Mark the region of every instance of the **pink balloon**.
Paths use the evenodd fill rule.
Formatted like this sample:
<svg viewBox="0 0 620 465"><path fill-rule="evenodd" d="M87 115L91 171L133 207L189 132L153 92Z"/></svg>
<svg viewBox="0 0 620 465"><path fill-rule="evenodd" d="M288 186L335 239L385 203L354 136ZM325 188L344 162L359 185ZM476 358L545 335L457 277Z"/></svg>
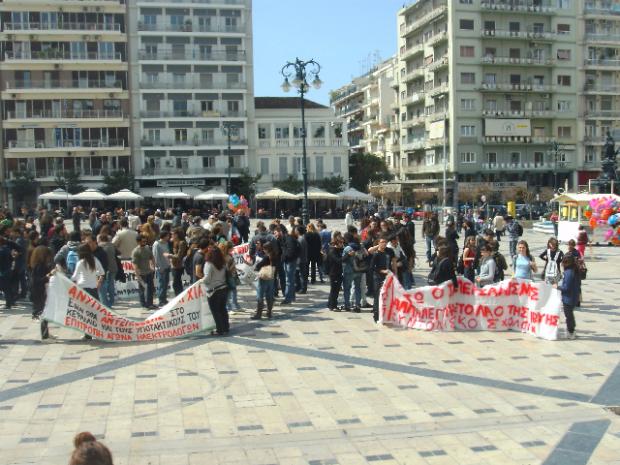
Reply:
<svg viewBox="0 0 620 465"><path fill-rule="evenodd" d="M611 229L607 231L606 230L605 237L605 241L607 241L614 235L614 231L615 230Z"/></svg>

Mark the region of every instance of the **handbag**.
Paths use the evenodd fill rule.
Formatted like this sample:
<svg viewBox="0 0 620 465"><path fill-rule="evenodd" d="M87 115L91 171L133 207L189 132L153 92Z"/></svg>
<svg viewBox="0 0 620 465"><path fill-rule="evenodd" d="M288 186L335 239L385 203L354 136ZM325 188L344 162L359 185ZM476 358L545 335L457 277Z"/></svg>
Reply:
<svg viewBox="0 0 620 465"><path fill-rule="evenodd" d="M271 265L261 267L258 273L258 279L261 280L273 280L275 277L275 267Z"/></svg>

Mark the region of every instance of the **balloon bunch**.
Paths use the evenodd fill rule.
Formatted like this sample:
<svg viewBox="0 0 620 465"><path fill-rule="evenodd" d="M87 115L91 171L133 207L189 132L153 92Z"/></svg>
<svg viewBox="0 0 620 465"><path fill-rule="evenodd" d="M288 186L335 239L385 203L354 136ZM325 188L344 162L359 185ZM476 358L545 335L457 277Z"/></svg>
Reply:
<svg viewBox="0 0 620 465"><path fill-rule="evenodd" d="M238 213L242 211L249 212L249 205L247 199L243 195L239 196L236 194L230 194L228 200L228 209L234 213Z"/></svg>
<svg viewBox="0 0 620 465"><path fill-rule="evenodd" d="M589 219L589 224L593 230L599 226L610 226L605 235L605 240L609 241L615 245L620 245L620 202L612 197L599 197L591 200L589 204L585 209L584 216Z"/></svg>

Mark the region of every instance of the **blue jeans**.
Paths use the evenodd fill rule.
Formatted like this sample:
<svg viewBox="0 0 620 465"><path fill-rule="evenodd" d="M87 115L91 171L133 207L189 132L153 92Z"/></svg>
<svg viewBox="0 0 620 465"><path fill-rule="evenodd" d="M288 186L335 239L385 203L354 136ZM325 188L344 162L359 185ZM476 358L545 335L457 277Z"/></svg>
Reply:
<svg viewBox="0 0 620 465"><path fill-rule="evenodd" d="M343 273L343 289L345 308L351 308L351 288L354 283L354 288L355 306L360 308L361 304L361 273Z"/></svg>
<svg viewBox="0 0 620 465"><path fill-rule="evenodd" d="M142 307L149 307L153 305L154 284L153 281L153 273L149 273L141 276L138 280L139 288L138 290L140 303Z"/></svg>
<svg viewBox="0 0 620 465"><path fill-rule="evenodd" d="M426 251L427 261L431 261L432 250L434 241L432 236L425 236L426 247Z"/></svg>
<svg viewBox="0 0 620 465"><path fill-rule="evenodd" d="M412 288L414 284L414 278L412 272L408 270L406 270L402 272L402 283L401 283L404 289L408 290Z"/></svg>
<svg viewBox="0 0 620 465"><path fill-rule="evenodd" d="M237 289L238 288L234 287L229 289L227 303L227 311L233 311L239 308L240 308L237 297Z"/></svg>
<svg viewBox="0 0 620 465"><path fill-rule="evenodd" d="M264 300L267 302L273 302L274 298L274 288L275 280L267 280L259 279L257 286L257 302L261 304Z"/></svg>
<svg viewBox="0 0 620 465"><path fill-rule="evenodd" d="M115 291L115 277L111 272L106 272L105 277L99 289L99 294L101 301L106 307L110 308L114 305Z"/></svg>
<svg viewBox="0 0 620 465"><path fill-rule="evenodd" d="M290 262L285 262L284 267L286 278L285 301L292 302L295 300L295 287L296 285L295 280L295 276L297 265L295 261Z"/></svg>
<svg viewBox="0 0 620 465"><path fill-rule="evenodd" d="M167 296L169 284L170 272L170 268L162 270L157 270L157 282L158 280L157 294L160 305L167 302Z"/></svg>

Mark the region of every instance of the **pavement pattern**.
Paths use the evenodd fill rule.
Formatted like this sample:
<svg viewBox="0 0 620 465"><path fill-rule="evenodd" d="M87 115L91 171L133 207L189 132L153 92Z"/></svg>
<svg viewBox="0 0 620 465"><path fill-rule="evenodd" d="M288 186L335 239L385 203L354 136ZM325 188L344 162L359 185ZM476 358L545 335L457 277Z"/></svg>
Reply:
<svg viewBox="0 0 620 465"><path fill-rule="evenodd" d="M282 464L286 465L421 464L437 465L528 464L561 465L620 464L620 410L612 408L620 405L620 313L616 298L620 283L616 262L620 249L595 247L583 293L583 307L576 312L578 340L549 342L514 332L426 332L375 326L370 313L330 313L326 308L328 284L316 284L292 306L276 306L273 320L249 321L255 300L251 288L240 288L240 298L245 310L232 316L232 334L225 338L204 336L153 343L127 344L80 341L80 333L51 325L51 332L59 338L51 343L40 343L38 325L30 321L30 303L24 302L11 310L0 310L0 464L67 464L76 432L91 431L112 450L115 465ZM533 252L542 252L547 236L525 231ZM421 260L414 276L422 284L429 268ZM120 310L134 318L148 315L134 306ZM421 241L415 246L419 256L425 255ZM501 251L507 252L507 241L501 242ZM345 229L340 221L331 225Z"/></svg>

